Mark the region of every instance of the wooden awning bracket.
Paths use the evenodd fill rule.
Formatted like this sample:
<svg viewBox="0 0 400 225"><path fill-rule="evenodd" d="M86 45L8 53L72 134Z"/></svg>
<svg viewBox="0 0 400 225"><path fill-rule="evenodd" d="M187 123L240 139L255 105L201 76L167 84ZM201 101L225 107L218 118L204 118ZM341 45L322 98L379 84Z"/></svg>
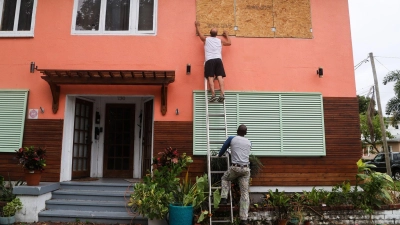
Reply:
<svg viewBox="0 0 400 225"><path fill-rule="evenodd" d="M49 81L49 85L51 90L53 100L52 101L52 108L53 114L56 114L58 110L59 106L60 87L60 86L57 85L50 82Z"/></svg>
<svg viewBox="0 0 400 225"><path fill-rule="evenodd" d="M167 110L167 85L162 85L161 90L161 112L163 116L166 114Z"/></svg>
<svg viewBox="0 0 400 225"><path fill-rule="evenodd" d="M66 70L44 69L37 70L45 75L40 77L49 84L51 91L53 100L52 103L52 110L55 115L59 109L60 87L62 85L161 85L161 111L162 115L165 115L167 111L167 88L168 84L174 82L175 78L175 71L160 71L138 70Z"/></svg>

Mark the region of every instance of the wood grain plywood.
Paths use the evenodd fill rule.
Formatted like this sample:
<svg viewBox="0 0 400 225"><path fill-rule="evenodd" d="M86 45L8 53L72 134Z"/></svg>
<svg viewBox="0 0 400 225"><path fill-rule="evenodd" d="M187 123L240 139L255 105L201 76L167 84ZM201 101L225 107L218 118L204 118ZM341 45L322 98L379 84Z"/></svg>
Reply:
<svg viewBox="0 0 400 225"><path fill-rule="evenodd" d="M214 27L218 29L218 34L221 35L223 30L225 30L231 35L235 34L234 28L235 24L234 14L234 0L196 0L196 19L200 24L200 32L205 35L209 35L210 30Z"/></svg>
<svg viewBox="0 0 400 225"><path fill-rule="evenodd" d="M290 38L312 38L312 34L309 30L312 28L311 23L311 15L310 0L273 0L274 10L274 17L276 30L275 37Z"/></svg>
<svg viewBox="0 0 400 225"><path fill-rule="evenodd" d="M240 1L236 1L236 22L238 29L236 32L236 36L247 37L274 37L275 33L271 30L274 25L273 10L273 0L242 0Z"/></svg>

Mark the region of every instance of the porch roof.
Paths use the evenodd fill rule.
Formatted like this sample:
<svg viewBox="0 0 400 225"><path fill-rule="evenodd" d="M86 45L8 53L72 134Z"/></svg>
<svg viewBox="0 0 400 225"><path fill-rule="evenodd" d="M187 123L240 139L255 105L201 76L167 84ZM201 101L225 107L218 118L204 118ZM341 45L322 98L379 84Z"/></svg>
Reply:
<svg viewBox="0 0 400 225"><path fill-rule="evenodd" d="M166 100L167 98L167 85L175 81L175 71L165 70L71 70L49 69L36 69L44 75L40 77L49 84L53 98L52 110L54 114L58 111L59 103L60 85L161 85L161 111L164 116L167 110Z"/></svg>

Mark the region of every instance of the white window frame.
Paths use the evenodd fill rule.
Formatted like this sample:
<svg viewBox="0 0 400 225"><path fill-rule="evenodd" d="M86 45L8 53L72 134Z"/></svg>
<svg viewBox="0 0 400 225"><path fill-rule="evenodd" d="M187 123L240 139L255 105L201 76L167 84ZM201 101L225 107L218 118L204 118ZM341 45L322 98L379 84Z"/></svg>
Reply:
<svg viewBox="0 0 400 225"><path fill-rule="evenodd" d="M76 20L78 5L78 0L74 0L73 14L72 19L71 34L74 35L155 35L157 30L157 20L158 4L158 0L154 0L153 26L153 30L140 31L138 30L139 8L139 4L140 0L130 0L130 10L129 27L129 31L106 31L105 28L106 4L106 0L101 0L99 26L99 30L76 30Z"/></svg>
<svg viewBox="0 0 400 225"><path fill-rule="evenodd" d="M20 12L21 0L15 0L17 1L16 10L15 14L13 31L0 31L0 37L33 37L34 35L35 20L36 16L36 12L37 4L38 0L34 0L32 12L31 26L29 31L18 31L18 27L19 17ZM4 0L0 0L0 22L1 24L3 10Z"/></svg>

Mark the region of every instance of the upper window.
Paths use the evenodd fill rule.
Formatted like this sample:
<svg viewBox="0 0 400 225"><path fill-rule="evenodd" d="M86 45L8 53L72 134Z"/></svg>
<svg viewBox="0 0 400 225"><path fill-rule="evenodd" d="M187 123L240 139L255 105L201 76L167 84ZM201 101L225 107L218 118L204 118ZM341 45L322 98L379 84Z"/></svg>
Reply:
<svg viewBox="0 0 400 225"><path fill-rule="evenodd" d="M36 7L37 1L33 0L0 0L0 36L7 37L12 37L16 36L25 37L33 37L34 33L34 24L36 11Z"/></svg>
<svg viewBox="0 0 400 225"><path fill-rule="evenodd" d="M75 0L72 28L72 34L95 34L99 35L110 34L114 35L117 34L154 34L156 27L156 12L157 0Z"/></svg>

